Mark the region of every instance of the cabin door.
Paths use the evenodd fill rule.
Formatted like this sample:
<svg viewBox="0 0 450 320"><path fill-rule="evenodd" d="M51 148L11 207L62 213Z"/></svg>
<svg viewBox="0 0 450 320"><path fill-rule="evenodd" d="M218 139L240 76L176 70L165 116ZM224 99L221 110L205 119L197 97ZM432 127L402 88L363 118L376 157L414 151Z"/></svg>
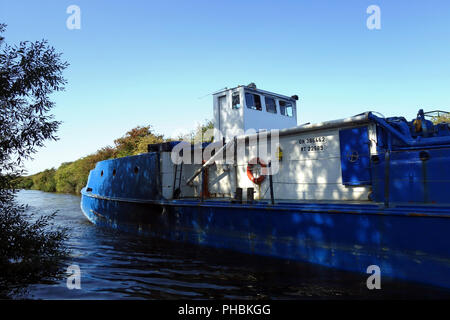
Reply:
<svg viewBox="0 0 450 320"><path fill-rule="evenodd" d="M226 107L227 98L226 95L225 95L218 97L219 121L219 125L218 129L221 130L223 130L222 117L221 118L222 113Z"/></svg>

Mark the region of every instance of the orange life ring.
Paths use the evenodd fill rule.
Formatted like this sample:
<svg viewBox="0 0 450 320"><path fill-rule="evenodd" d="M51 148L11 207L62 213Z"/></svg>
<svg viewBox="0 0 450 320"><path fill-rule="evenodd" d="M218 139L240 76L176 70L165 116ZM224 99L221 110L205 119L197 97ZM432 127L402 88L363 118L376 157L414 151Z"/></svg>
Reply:
<svg viewBox="0 0 450 320"><path fill-rule="evenodd" d="M257 157L249 161L248 165L247 166L247 175L250 180L254 183L257 184L261 184L264 180L265 178L265 176L262 172L261 175L259 177L255 178L252 171L255 164L259 164L262 168L268 167L267 166L261 159Z"/></svg>

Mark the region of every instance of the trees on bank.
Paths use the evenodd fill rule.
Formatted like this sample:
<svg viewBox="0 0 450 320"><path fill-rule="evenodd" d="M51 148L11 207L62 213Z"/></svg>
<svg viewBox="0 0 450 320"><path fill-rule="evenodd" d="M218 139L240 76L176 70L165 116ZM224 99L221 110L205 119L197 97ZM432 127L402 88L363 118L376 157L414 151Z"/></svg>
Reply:
<svg viewBox="0 0 450 320"><path fill-rule="evenodd" d="M49 112L55 106L49 96L54 92L63 90L66 82L62 74L69 64L61 60L61 55L44 40L35 42L23 41L16 45L7 45L2 35L7 27L0 23L0 296L14 284L31 281L54 275L60 258L67 254L64 244L66 236L64 230L50 228L52 216L43 216L32 222L26 219L25 207L14 202L17 178L22 172L23 161L30 158L37 148L43 146L45 141L57 139L55 134L59 124Z"/></svg>

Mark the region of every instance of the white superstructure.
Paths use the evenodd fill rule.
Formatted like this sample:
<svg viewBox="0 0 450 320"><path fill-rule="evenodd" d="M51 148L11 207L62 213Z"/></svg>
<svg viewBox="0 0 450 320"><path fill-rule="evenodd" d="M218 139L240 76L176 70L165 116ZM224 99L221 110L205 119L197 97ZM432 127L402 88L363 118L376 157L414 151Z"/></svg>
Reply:
<svg viewBox="0 0 450 320"><path fill-rule="evenodd" d="M247 198L246 190L253 194L254 199L271 200L272 196L278 201L288 200L361 201L368 200L371 192L369 158L376 153L377 134L375 126L369 122L368 112L348 118L313 124L297 125L297 96L290 97L258 89L252 85L223 90L213 95L215 136L215 142L204 148L202 157L202 147L195 148L200 155L200 162L193 163L195 151L188 142L186 151L176 154L188 157L175 166L169 152L161 153L161 175L164 198L183 197L230 198L236 197L238 189L243 190L243 199ZM267 175L261 180L254 182L253 164L259 160L259 167L267 167L270 162L272 175ZM216 148L214 154L206 151L212 146Z"/></svg>
<svg viewBox="0 0 450 320"><path fill-rule="evenodd" d="M247 86L241 86L216 92L213 96L215 135L216 142L224 137L227 142L235 136L237 136L263 130L291 128L297 126L297 109L296 104L297 96L290 97L258 89L253 83Z"/></svg>

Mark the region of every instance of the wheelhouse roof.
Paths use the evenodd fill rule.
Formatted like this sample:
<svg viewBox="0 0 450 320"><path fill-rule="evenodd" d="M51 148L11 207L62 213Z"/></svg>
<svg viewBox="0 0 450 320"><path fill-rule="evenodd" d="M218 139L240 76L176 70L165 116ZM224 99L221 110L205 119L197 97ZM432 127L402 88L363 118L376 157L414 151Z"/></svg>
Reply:
<svg viewBox="0 0 450 320"><path fill-rule="evenodd" d="M228 88L222 89L214 93L214 95L216 95L225 92L225 91L234 90L238 88L243 87L246 91L251 92L262 94L270 96L274 96L285 100L290 100L294 101L296 100L292 97L287 96L264 90L257 88L252 87L244 85L240 85L232 88Z"/></svg>

